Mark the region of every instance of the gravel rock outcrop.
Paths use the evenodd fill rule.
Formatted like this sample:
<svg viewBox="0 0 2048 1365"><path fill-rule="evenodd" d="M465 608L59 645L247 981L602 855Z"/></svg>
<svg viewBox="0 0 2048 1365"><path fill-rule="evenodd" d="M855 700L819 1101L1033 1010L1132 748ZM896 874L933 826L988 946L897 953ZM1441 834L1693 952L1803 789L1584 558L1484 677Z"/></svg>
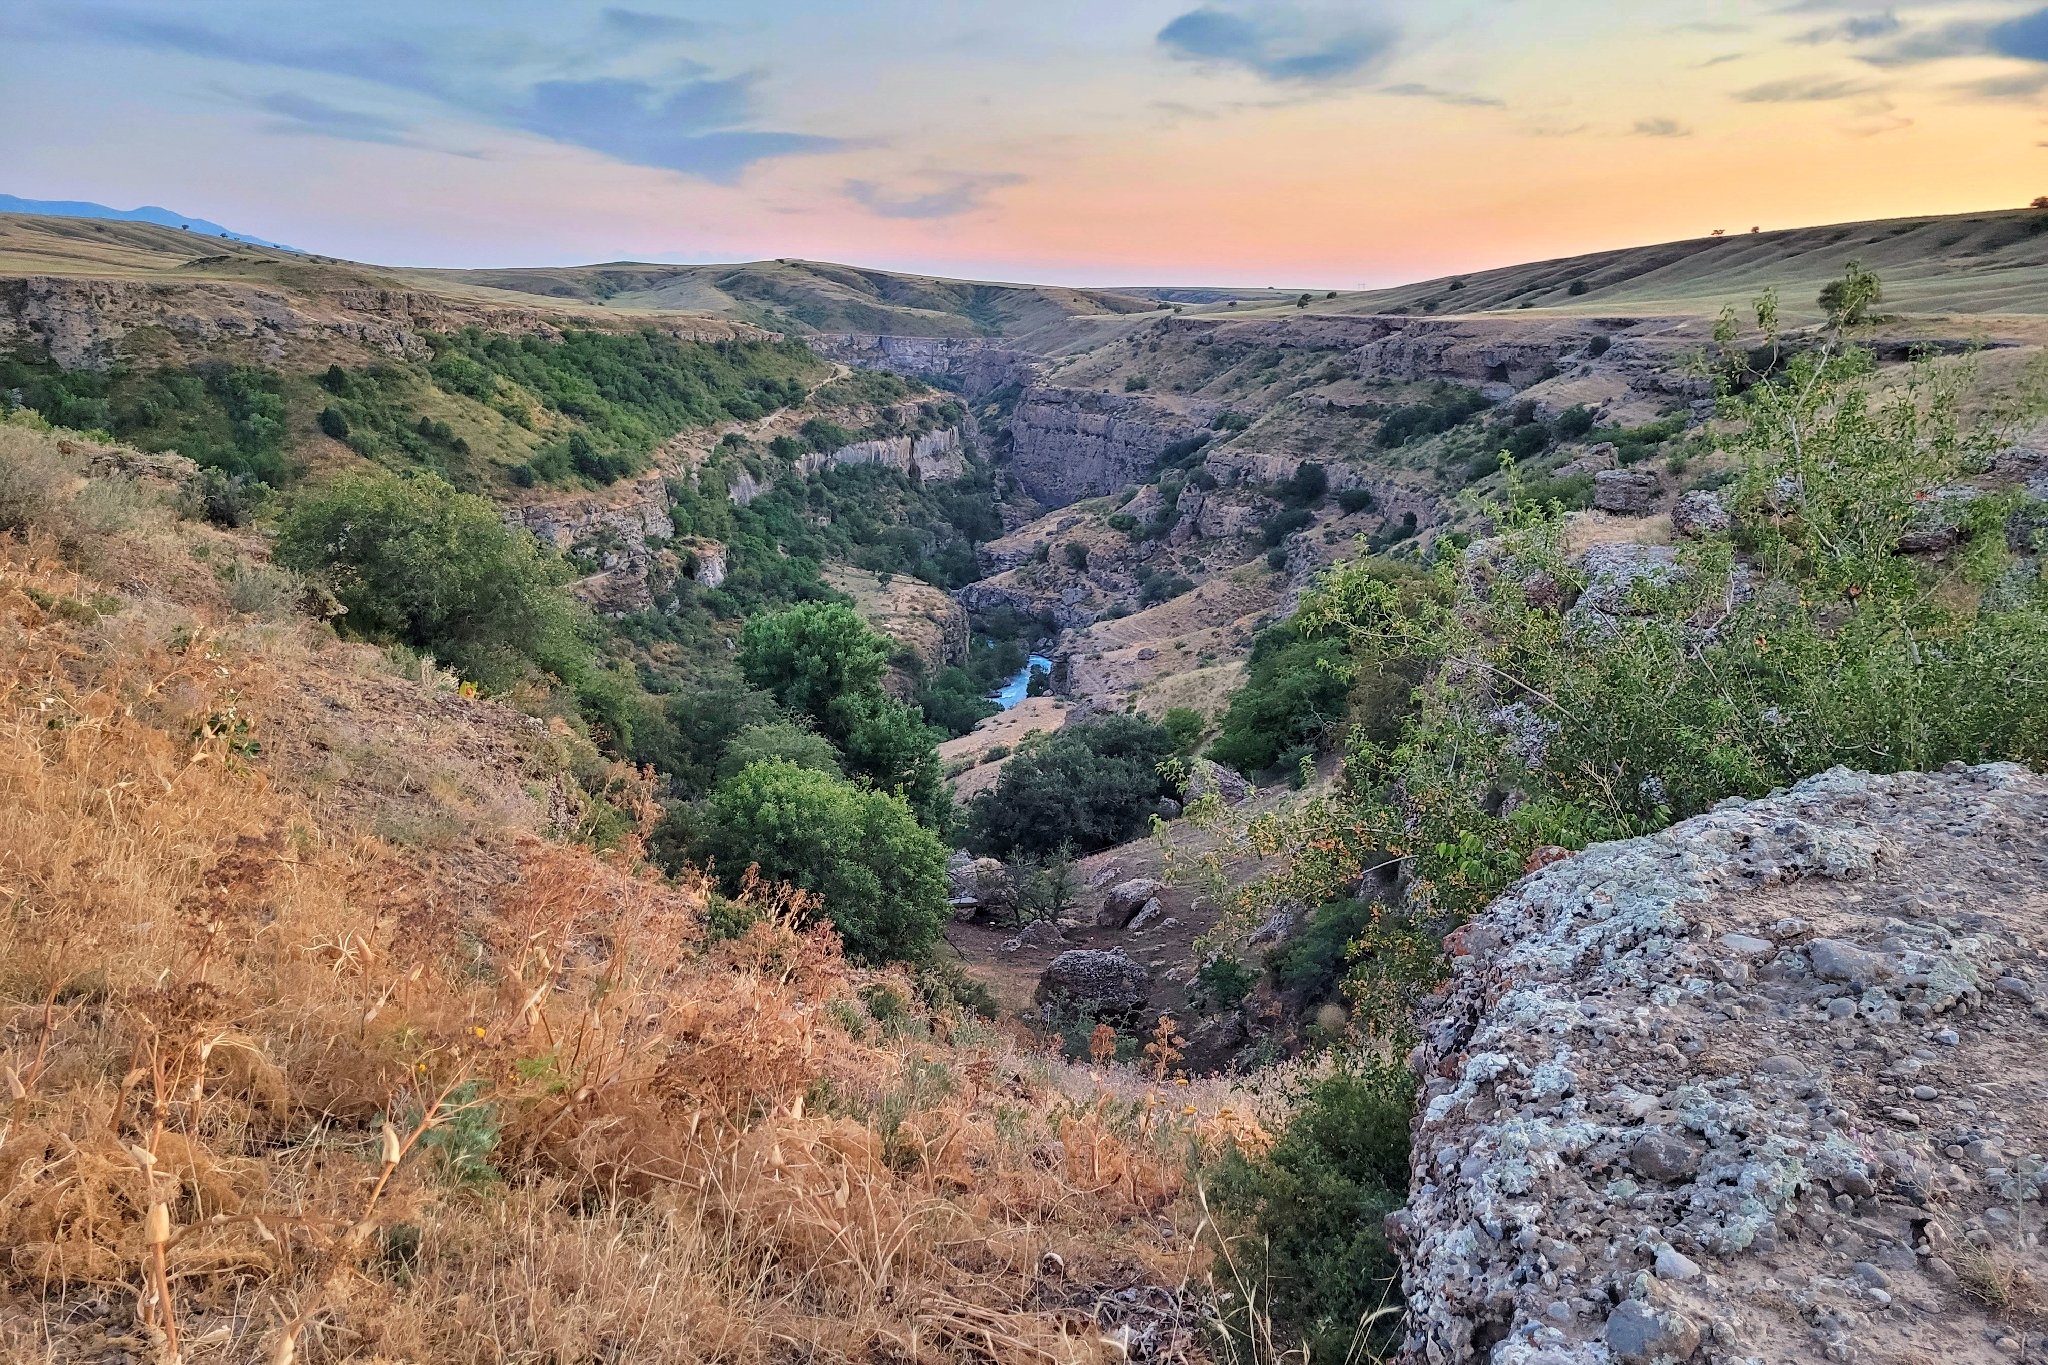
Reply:
<svg viewBox="0 0 2048 1365"><path fill-rule="evenodd" d="M1757 802L1732 801L1653 837L1595 846L1526 878L1461 931L1452 979L1413 1059L1422 1078L1409 1207L1389 1221L1403 1258L1410 1319L1401 1359L1409 1365L1603 1365L1607 1362L1943 1361L1955 1365L2028 1358L2042 1349L2042 1229L2048 1165L2048 779L2002 764L1885 777L1832 770Z"/></svg>
<svg viewBox="0 0 2048 1365"><path fill-rule="evenodd" d="M1086 1011L1100 1018L1131 1018L1146 1005L1152 982L1147 968L1118 951L1072 949L1059 954L1044 970L1035 992L1042 1012Z"/></svg>

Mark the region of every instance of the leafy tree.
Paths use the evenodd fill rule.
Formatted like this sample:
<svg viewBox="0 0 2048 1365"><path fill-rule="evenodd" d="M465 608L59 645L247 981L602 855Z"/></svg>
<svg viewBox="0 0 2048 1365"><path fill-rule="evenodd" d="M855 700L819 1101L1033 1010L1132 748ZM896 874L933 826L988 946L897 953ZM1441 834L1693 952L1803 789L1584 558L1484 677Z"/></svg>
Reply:
<svg viewBox="0 0 2048 1365"><path fill-rule="evenodd" d="M1303 639L1291 625L1284 624L1264 631L1254 643L1245 686L1234 695L1221 720L1219 738L1209 747L1209 758L1252 775L1270 768L1286 753L1302 745L1323 746L1344 721L1353 668L1346 645L1338 639Z"/></svg>
<svg viewBox="0 0 2048 1365"><path fill-rule="evenodd" d="M951 825L951 802L945 788L936 750L937 736L916 709L873 689L844 698L830 709L848 773L871 784L879 790L901 795L920 820L934 830L945 830Z"/></svg>
<svg viewBox="0 0 2048 1365"><path fill-rule="evenodd" d="M757 866L764 877L796 886L822 897L823 913L839 931L850 954L865 961L920 960L930 952L949 913L945 845L919 823L902 798L859 788L840 778L779 759L754 763L719 784L708 801L707 827L695 850L700 859L713 860L729 891L737 891L748 865Z"/></svg>
<svg viewBox="0 0 2048 1365"><path fill-rule="evenodd" d="M1176 753L1184 756L1191 754L1208 727L1208 721L1200 711L1187 707L1174 707L1167 710L1161 718L1161 724L1167 733Z"/></svg>
<svg viewBox="0 0 2048 1365"><path fill-rule="evenodd" d="M1026 741L1006 765L996 787L979 795L969 808L968 843L975 851L992 856L1045 855L1067 846L1080 853L1093 852L1130 839L1142 831L1165 787L1159 766L1173 754L1172 740L1162 727L1142 717L1124 715L1068 726L1051 735Z"/></svg>
<svg viewBox="0 0 2048 1365"><path fill-rule="evenodd" d="M719 764L720 778L730 777L758 762L781 761L809 770L837 775L841 773L841 756L831 742L808 727L786 720L776 720L748 727L733 737Z"/></svg>
<svg viewBox="0 0 2048 1365"><path fill-rule="evenodd" d="M858 612L843 603L802 603L779 612L750 618L743 628L738 660L742 674L752 684L773 694L782 705L813 718L830 734L843 733L845 724L834 716L836 705L864 693L878 691L891 651L888 641L872 630Z"/></svg>
<svg viewBox="0 0 2048 1365"><path fill-rule="evenodd" d="M502 689L537 668L572 679L591 673L591 649L577 634L575 611L559 586L564 576L560 565L525 532L508 529L489 501L458 492L436 476L401 478L382 473L348 476L296 500L281 520L275 553L280 564L321 580L346 609L339 626L357 637L399 642L424 650L486 687Z"/></svg>
<svg viewBox="0 0 2048 1365"><path fill-rule="evenodd" d="M1824 286L1818 297L1818 303L1828 317L1830 325L1839 328L1859 325L1869 320L1871 309L1884 298L1880 278L1855 261L1850 261L1843 277Z"/></svg>

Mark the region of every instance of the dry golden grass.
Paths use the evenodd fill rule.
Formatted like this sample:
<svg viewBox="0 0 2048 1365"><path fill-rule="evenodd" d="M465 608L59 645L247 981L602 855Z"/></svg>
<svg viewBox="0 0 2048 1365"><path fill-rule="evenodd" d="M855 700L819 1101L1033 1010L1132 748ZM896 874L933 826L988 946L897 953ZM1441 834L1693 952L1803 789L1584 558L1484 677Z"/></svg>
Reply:
<svg viewBox="0 0 2048 1365"><path fill-rule="evenodd" d="M710 940L702 885L661 879L636 859L543 839L545 790L519 815L501 799L449 805L450 838L433 848L398 848L375 832L403 794L352 788L349 774L319 776L302 724L351 679L305 623L236 625L225 589L191 572L191 538L219 534L160 522L65 547L40 528L0 536L0 1333L4 1361L1090 1361L1122 1358L1129 1340L1114 1291L1148 1284L1165 1303L1207 1266L1187 1158L1227 1137L1260 1140L1223 1091L1121 1075L1104 1084L976 1021L923 1011L902 977L853 971L793 898L757 889L758 922L740 938ZM531 748L460 738L510 709L386 677L379 705L414 697L413 724L450 790L518 791L532 774L483 771ZM1179 1307L1143 1325L1164 1359L1199 1357L1195 1313ZM77 489L57 488L35 519L59 521ZM166 582L190 614L174 628L160 617ZM119 564L117 579L79 572L80 563Z"/></svg>

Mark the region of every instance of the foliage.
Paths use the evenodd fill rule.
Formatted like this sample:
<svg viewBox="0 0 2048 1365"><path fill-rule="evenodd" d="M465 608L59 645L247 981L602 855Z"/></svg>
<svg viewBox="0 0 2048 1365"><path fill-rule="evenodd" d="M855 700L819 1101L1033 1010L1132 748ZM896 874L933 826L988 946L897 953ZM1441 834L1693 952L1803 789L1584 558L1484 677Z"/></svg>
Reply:
<svg viewBox="0 0 2048 1365"><path fill-rule="evenodd" d="M1069 725L1050 735L1029 737L1007 763L996 786L976 797L968 809L967 845L979 854L1003 858L1050 854L1065 847L1080 853L1092 853L1132 838L1142 830L1166 784L1158 768L1172 753L1172 740L1163 728L1143 717L1127 715Z"/></svg>
<svg viewBox="0 0 2048 1365"><path fill-rule="evenodd" d="M1385 1352L1398 1340L1398 1314L1373 1316L1400 1303L1398 1258L1384 1236L1383 1220L1405 1202L1408 1180L1409 1126L1415 1079L1399 1061L1355 1061L1311 1085L1283 1134L1267 1152L1251 1156L1232 1151L1208 1175L1212 1201L1226 1221L1226 1240L1219 1252L1218 1279L1260 1289L1270 1305L1271 1329L1277 1338L1301 1342L1307 1359L1358 1359L1361 1346ZM1225 1322L1241 1345L1263 1328L1243 1319L1242 1308Z"/></svg>
<svg viewBox="0 0 2048 1365"><path fill-rule="evenodd" d="M1172 743L1175 753L1184 757L1192 754L1208 727L1208 720L1200 711L1187 707L1168 708L1161 718L1161 723Z"/></svg>
<svg viewBox="0 0 2048 1365"><path fill-rule="evenodd" d="M1839 328L1860 325L1869 320L1872 308L1883 299L1882 285L1877 276L1855 260L1847 264L1843 277L1824 286L1817 300L1832 326Z"/></svg>
<svg viewBox="0 0 2048 1365"><path fill-rule="evenodd" d="M1286 623L1263 630L1253 643L1245 686L1235 693L1221 719L1219 736L1208 751L1209 758L1251 775L1273 767L1286 751L1298 745L1325 745L1345 718L1352 666L1346 644L1338 639L1306 639Z"/></svg>
<svg viewBox="0 0 2048 1365"><path fill-rule="evenodd" d="M1373 510L1376 504L1375 495L1368 489L1361 486L1354 486L1339 490L1337 497L1340 508L1346 513L1354 513Z"/></svg>
<svg viewBox="0 0 2048 1365"><path fill-rule="evenodd" d="M841 771L840 754L830 741L807 726L788 720L775 720L742 729L725 749L718 766L721 778L732 776L758 762L782 761L808 770L838 775Z"/></svg>
<svg viewBox="0 0 2048 1365"><path fill-rule="evenodd" d="M579 628L579 616L559 587L563 568L525 533L508 529L489 502L457 491L433 475L405 478L380 473L347 476L297 499L280 522L275 554L278 563L322 582L346 610L339 627L360 638L399 642L429 652L483 686L501 690L538 671L555 674L601 711L614 710L608 684ZM609 718L618 730L627 728L616 713Z"/></svg>
<svg viewBox="0 0 2048 1365"><path fill-rule="evenodd" d="M802 603L778 612L751 617L743 627L737 664L749 683L771 693L782 706L809 717L830 733L845 731L840 709L848 698L878 690L892 650L888 641L874 631L852 607L839 603Z"/></svg>
<svg viewBox="0 0 2048 1365"><path fill-rule="evenodd" d="M1969 366L1916 364L1873 386L1871 356L1838 334L1758 382L1731 319L1718 334L1729 449L1741 466L1727 492L1738 530L1686 546L1627 589L1591 581L1585 562L1567 554L1558 510L1519 502L1497 512L1502 532L1477 559L1442 553L1431 568L1432 592L1403 599L1364 562L1337 567L1306 599L1295 627L1304 639L1343 642L1357 660L1407 656L1428 664L1414 704L1392 739L1354 735L1340 792L1252 835L1253 846L1286 854L1286 870L1259 891L1318 903L1389 859L1406 862L1417 925L1444 924L1477 909L1518 875L1535 848L1644 834L1733 796L1756 796L1837 764L1877 771L1931 769L1953 760L2048 761L2048 586L2036 565L2014 560L2005 530L2019 495L1956 489L2002 445L2002 421L1964 426ZM1902 541L1916 534L1945 552L1901 553ZM1759 307L1760 329L1775 335L1775 309L1768 297ZM2039 411L2038 384L2020 398Z"/></svg>
<svg viewBox="0 0 2048 1365"><path fill-rule="evenodd" d="M1195 975L1195 993L1205 1007L1220 1010L1234 1009L1247 998L1257 983L1258 973L1238 958L1226 954L1213 957L1204 962Z"/></svg>
<svg viewBox="0 0 2048 1365"><path fill-rule="evenodd" d="M1433 386L1429 398L1395 408L1383 418L1375 438L1382 448L1394 448L1425 437L1447 431L1486 409L1490 403L1477 390L1440 383Z"/></svg>
<svg viewBox="0 0 2048 1365"><path fill-rule="evenodd" d="M769 760L751 765L719 784L710 797L708 827L697 848L698 856L714 861L729 892L743 888L746 867L755 865L763 877L795 886L822 898L822 914L836 926L850 954L869 961L920 960L928 954L948 914L945 846L920 824L901 797L861 789L842 779L783 760Z"/></svg>
<svg viewBox="0 0 2048 1365"><path fill-rule="evenodd" d="M272 370L210 362L182 367L137 365L123 361L106 370L64 369L42 351L23 349L0 357L0 393L15 393L17 404L35 410L53 424L85 431L101 431L147 451L175 451L222 473L276 486L286 482L295 471L287 456L290 428L283 377Z"/></svg>

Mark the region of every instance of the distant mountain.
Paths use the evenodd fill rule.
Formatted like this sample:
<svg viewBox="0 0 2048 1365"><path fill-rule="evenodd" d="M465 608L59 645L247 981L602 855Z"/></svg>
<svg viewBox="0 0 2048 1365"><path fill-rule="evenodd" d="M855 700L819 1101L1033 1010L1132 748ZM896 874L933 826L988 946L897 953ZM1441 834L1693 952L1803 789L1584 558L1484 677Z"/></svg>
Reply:
<svg viewBox="0 0 2048 1365"><path fill-rule="evenodd" d="M255 245L296 252L297 248L236 232L212 221L180 214L158 206L145 206L131 210L118 210L102 204L86 201L51 201L26 199L0 193L0 212L147 223Z"/></svg>

